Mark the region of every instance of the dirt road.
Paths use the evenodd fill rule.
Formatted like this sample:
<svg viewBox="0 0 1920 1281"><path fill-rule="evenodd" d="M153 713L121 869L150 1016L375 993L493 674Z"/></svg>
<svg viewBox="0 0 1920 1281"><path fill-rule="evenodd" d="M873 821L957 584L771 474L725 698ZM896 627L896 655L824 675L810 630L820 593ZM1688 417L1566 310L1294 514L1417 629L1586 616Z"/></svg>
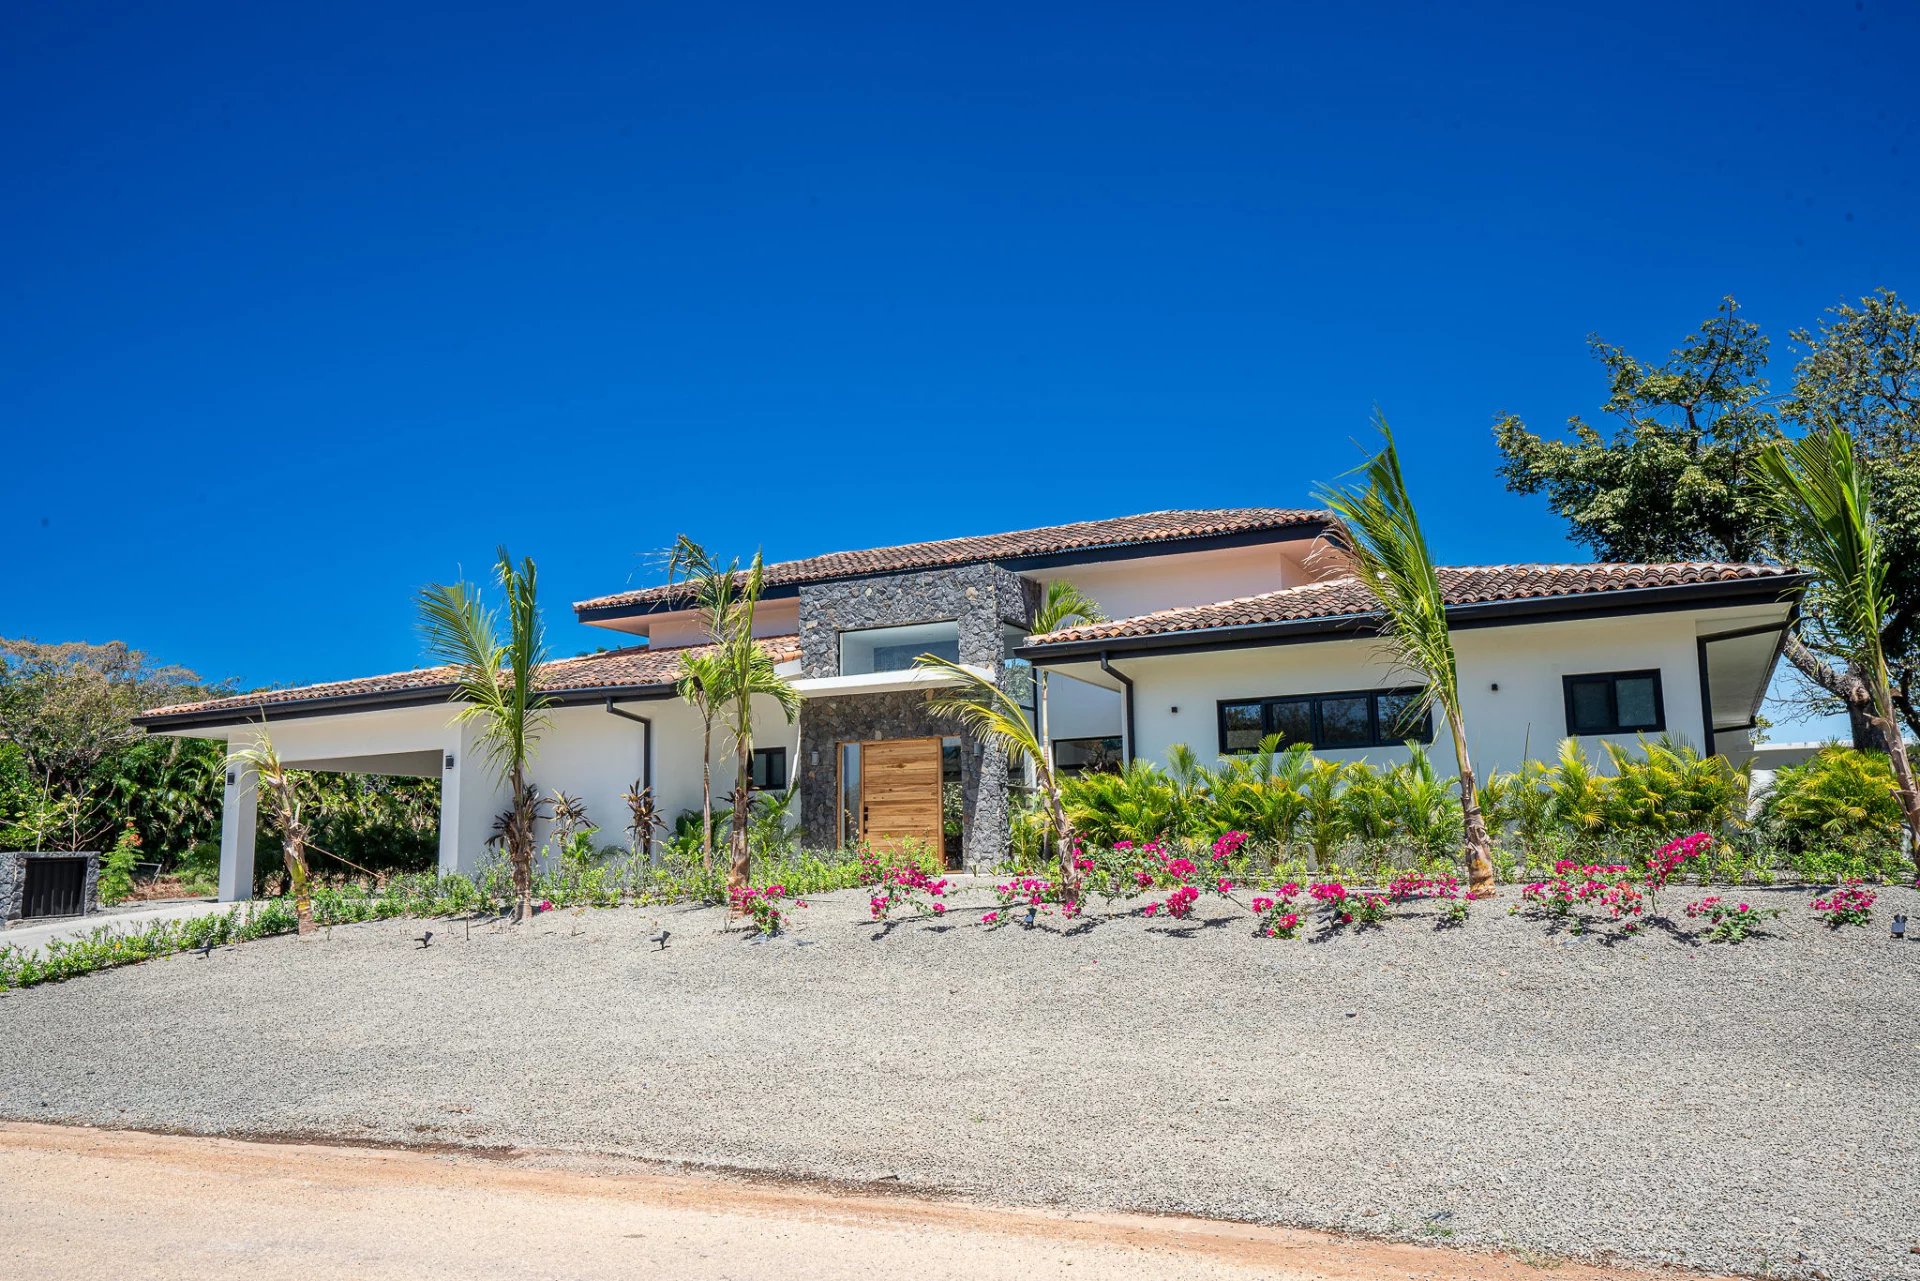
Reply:
<svg viewBox="0 0 1920 1281"><path fill-rule="evenodd" d="M1050 1279L1324 1278L1336 1281L1449 1278L1483 1281L1643 1281L1652 1274L1561 1263L1547 1271L1510 1256L1351 1240L1312 1233L1179 1218L1037 1211L692 1175L531 1154L502 1159L430 1152L264 1143L24 1124L0 1124L0 1274L24 1281L115 1276L152 1279L289 1278L664 1278L686 1281L771 1277L806 1279L870 1277Z"/></svg>

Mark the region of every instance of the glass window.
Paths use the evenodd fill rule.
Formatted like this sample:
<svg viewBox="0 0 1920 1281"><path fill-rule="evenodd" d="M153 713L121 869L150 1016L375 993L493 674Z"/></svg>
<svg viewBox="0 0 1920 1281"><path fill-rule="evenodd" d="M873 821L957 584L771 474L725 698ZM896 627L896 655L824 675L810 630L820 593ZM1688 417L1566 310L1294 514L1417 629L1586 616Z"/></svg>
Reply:
<svg viewBox="0 0 1920 1281"><path fill-rule="evenodd" d="M902 626L845 631L839 637L840 675L859 675L910 670L920 655L930 653L955 662L959 661L958 625L954 620Z"/></svg>
<svg viewBox="0 0 1920 1281"><path fill-rule="evenodd" d="M1268 704L1269 720L1269 732L1281 735L1283 745L1299 742L1312 743L1315 736L1313 721L1313 706L1311 700L1290 700Z"/></svg>
<svg viewBox="0 0 1920 1281"><path fill-rule="evenodd" d="M1097 737L1055 739L1053 743L1054 764L1057 773L1063 776L1092 772L1119 772L1123 738L1119 736Z"/></svg>
<svg viewBox="0 0 1920 1281"><path fill-rule="evenodd" d="M1656 671L1585 674L1563 677L1568 733L1575 735L1596 735L1626 733L1657 732L1665 728L1660 674Z"/></svg>
<svg viewBox="0 0 1920 1281"><path fill-rule="evenodd" d="M1622 677L1615 682L1615 691L1618 721L1624 729L1649 729L1657 726L1659 719L1656 679L1651 676Z"/></svg>
<svg viewBox="0 0 1920 1281"><path fill-rule="evenodd" d="M1327 749L1370 745L1374 740L1371 718L1373 700L1371 694L1318 699L1320 730L1315 742L1315 746Z"/></svg>
<svg viewBox="0 0 1920 1281"><path fill-rule="evenodd" d="M856 743L842 743L840 750L839 789L840 795L842 847L848 849L858 846L860 841L861 773L860 745Z"/></svg>
<svg viewBox="0 0 1920 1281"><path fill-rule="evenodd" d="M1432 716L1420 708L1420 690L1357 691L1220 702L1220 749L1223 755L1256 751L1263 735L1278 734L1283 745L1303 742L1324 750L1400 745L1407 741L1432 742Z"/></svg>
<svg viewBox="0 0 1920 1281"><path fill-rule="evenodd" d="M753 750L751 764L751 786L757 790L781 790L787 787L787 749L782 747Z"/></svg>
<svg viewBox="0 0 1920 1281"><path fill-rule="evenodd" d="M1421 705L1418 691L1390 691L1377 695L1379 731L1381 739L1397 743L1412 739L1423 742L1430 742L1432 738L1432 717Z"/></svg>
<svg viewBox="0 0 1920 1281"><path fill-rule="evenodd" d="M1220 710L1221 751L1229 753L1254 752L1265 732L1262 711L1262 704L1258 702L1222 703Z"/></svg>

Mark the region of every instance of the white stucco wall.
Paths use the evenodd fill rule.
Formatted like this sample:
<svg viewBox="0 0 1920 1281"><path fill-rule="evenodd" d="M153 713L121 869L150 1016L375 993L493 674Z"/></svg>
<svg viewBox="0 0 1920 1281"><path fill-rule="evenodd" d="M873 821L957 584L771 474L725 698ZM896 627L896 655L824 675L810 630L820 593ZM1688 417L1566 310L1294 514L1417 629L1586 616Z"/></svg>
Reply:
<svg viewBox="0 0 1920 1281"><path fill-rule="evenodd" d="M1274 591L1325 576L1334 567L1312 561L1312 550L1320 545L1317 541L1295 540L1258 546L1183 553L1056 567L1023 575L1043 584L1065 578L1097 601L1108 618L1124 618L1161 609L1206 604Z"/></svg>
<svg viewBox="0 0 1920 1281"><path fill-rule="evenodd" d="M1699 746L1703 739L1694 614L1677 613L1462 630L1455 634L1465 715L1476 769L1512 769L1529 756L1550 759L1566 731L1562 675L1652 668L1660 670L1667 732ZM1205 759L1218 756L1217 702L1226 700L1418 684L1406 671L1396 669L1377 641L1353 639L1190 654L1113 657L1113 665L1135 681L1136 755L1165 763L1171 745L1184 742ZM1404 747L1324 751L1329 760L1369 759L1384 763L1405 759ZM1433 751L1437 765L1451 770L1454 756L1446 726L1436 714ZM1597 755L1600 738L1581 740Z"/></svg>
<svg viewBox="0 0 1920 1281"><path fill-rule="evenodd" d="M710 637L697 615L690 610L644 616L603 625L647 636L650 645L657 648L677 647L707 643ZM759 602L756 607L753 634L760 637L792 635L798 632L798 597L784 597Z"/></svg>

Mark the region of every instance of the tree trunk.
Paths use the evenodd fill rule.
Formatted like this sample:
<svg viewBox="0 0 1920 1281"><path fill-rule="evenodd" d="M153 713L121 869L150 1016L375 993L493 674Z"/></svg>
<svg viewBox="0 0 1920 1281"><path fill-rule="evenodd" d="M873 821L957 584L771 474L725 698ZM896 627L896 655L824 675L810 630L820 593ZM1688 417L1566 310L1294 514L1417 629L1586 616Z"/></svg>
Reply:
<svg viewBox="0 0 1920 1281"><path fill-rule="evenodd" d="M1853 666L1837 668L1809 649L1797 636L1789 633L1783 652L1786 658L1807 679L1842 702L1848 714L1852 743L1855 749L1891 752L1891 739L1875 716L1873 695L1863 674Z"/></svg>
<svg viewBox="0 0 1920 1281"><path fill-rule="evenodd" d="M511 785L513 789L513 816L509 831L509 849L513 869L516 904L513 920L517 923L527 921L532 916L532 818L527 798L523 766L516 763L511 772Z"/></svg>
<svg viewBox="0 0 1920 1281"><path fill-rule="evenodd" d="M750 882L751 870L748 836L751 802L751 741L743 736L738 749L738 765L731 830L731 862L728 878L729 899L731 903L736 892L745 890Z"/></svg>
<svg viewBox="0 0 1920 1281"><path fill-rule="evenodd" d="M703 869L711 871L713 847L711 773L712 720L710 716L706 719L703 740L702 774L703 792L702 815L702 845Z"/></svg>
<svg viewBox="0 0 1920 1281"><path fill-rule="evenodd" d="M294 894L298 936L306 936L314 932L309 872L305 853L304 834L289 829L283 839L283 855L288 871L290 886Z"/></svg>
<svg viewBox="0 0 1920 1281"><path fill-rule="evenodd" d="M1487 897L1498 893L1491 858L1491 840L1478 802L1476 777L1471 763L1464 731L1454 710L1444 708L1455 744L1457 768L1461 789L1465 844L1464 855L1469 877L1469 893L1475 897Z"/></svg>

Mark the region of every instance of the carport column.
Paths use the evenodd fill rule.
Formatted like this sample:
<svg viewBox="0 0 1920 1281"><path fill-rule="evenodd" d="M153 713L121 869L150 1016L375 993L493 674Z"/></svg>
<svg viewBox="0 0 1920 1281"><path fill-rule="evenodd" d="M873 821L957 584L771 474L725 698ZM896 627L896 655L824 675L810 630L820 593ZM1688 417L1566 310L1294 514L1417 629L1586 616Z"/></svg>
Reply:
<svg viewBox="0 0 1920 1281"><path fill-rule="evenodd" d="M219 900L229 902L251 899L253 894L258 799L256 770L241 763L229 761L226 772L221 833L219 888Z"/></svg>
<svg viewBox="0 0 1920 1281"><path fill-rule="evenodd" d="M505 808L505 788L495 780L490 764L473 748L477 732L469 725L450 726L442 751L439 869L442 874L478 872L487 854L485 843L497 814Z"/></svg>

